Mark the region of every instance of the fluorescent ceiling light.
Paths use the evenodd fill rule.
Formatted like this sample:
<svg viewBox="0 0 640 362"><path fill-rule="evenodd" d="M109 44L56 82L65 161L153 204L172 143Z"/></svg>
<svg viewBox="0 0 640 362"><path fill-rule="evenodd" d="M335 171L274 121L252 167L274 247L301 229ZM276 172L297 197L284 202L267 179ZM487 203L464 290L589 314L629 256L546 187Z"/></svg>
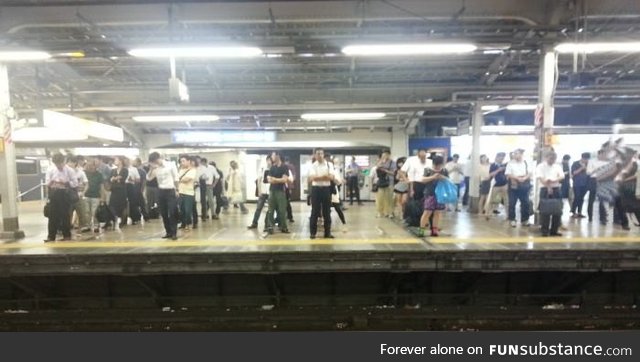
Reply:
<svg viewBox="0 0 640 362"><path fill-rule="evenodd" d="M146 58L209 58L241 58L261 56L263 53L261 49L256 47L178 47L174 48L143 48L133 49L128 52L131 56Z"/></svg>
<svg viewBox="0 0 640 362"><path fill-rule="evenodd" d="M217 121L221 118L216 115L158 115L154 116L135 116L131 118L136 122L144 123L163 122L212 122Z"/></svg>
<svg viewBox="0 0 640 362"><path fill-rule="evenodd" d="M9 61L30 61L45 60L51 58L51 55L48 53L40 51L0 51L0 62Z"/></svg>
<svg viewBox="0 0 640 362"><path fill-rule="evenodd" d="M640 42L595 42L593 43L563 43L556 46L555 49L558 53L572 53L576 52L583 53L612 52L630 53L635 52L640 52Z"/></svg>
<svg viewBox="0 0 640 362"><path fill-rule="evenodd" d="M46 143L49 142L83 141L88 139L88 135L86 133L72 129L62 128L32 127L27 127L13 131L12 138L16 143L40 142Z"/></svg>
<svg viewBox="0 0 640 362"><path fill-rule="evenodd" d="M354 56L360 55L365 56L385 56L408 55L433 55L450 54L467 53L475 51L477 48L475 45L462 43L457 44L453 43L446 43L440 44L434 43L432 44L399 44L377 45L354 45L343 47L342 52L347 55Z"/></svg>
<svg viewBox="0 0 640 362"><path fill-rule="evenodd" d="M507 110L535 110L537 107L537 105L535 104L511 104L506 107Z"/></svg>
<svg viewBox="0 0 640 362"><path fill-rule="evenodd" d="M367 113L313 113L303 114L301 117L302 119L310 121L321 121L344 120L374 120L383 118L387 115L384 113L371 112Z"/></svg>
<svg viewBox="0 0 640 362"><path fill-rule="evenodd" d="M498 105L483 105L481 108L482 111L493 112L494 112L500 109L501 107Z"/></svg>

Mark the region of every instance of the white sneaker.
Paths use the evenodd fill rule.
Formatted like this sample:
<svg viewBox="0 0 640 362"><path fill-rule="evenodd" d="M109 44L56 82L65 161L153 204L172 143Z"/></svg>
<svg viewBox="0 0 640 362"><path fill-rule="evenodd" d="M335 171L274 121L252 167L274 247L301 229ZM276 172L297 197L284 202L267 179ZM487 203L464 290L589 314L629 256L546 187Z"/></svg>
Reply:
<svg viewBox="0 0 640 362"><path fill-rule="evenodd" d="M517 225L516 221L511 221L510 224L511 227L515 228Z"/></svg>
<svg viewBox="0 0 640 362"><path fill-rule="evenodd" d="M348 229L346 225L343 225L341 229L342 234L343 233L347 233L348 231Z"/></svg>
<svg viewBox="0 0 640 362"><path fill-rule="evenodd" d="M524 227L528 227L531 226L531 222L530 224L527 220L527 222L522 222L522 224L520 224Z"/></svg>

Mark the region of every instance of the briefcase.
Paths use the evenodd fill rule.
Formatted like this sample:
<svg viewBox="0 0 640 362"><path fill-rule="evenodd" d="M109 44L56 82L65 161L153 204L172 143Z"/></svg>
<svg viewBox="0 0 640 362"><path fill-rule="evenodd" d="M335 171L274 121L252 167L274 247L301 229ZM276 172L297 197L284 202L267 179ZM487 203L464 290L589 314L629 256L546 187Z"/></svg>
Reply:
<svg viewBox="0 0 640 362"><path fill-rule="evenodd" d="M539 201L539 208L540 214L558 215L562 215L563 205L563 200L556 198L541 198Z"/></svg>

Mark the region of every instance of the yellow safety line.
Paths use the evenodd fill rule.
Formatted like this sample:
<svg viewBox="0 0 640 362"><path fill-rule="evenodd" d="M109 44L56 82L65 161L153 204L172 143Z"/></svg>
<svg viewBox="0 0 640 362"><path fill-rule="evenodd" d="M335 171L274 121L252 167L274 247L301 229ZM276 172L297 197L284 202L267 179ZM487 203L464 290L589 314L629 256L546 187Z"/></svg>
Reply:
<svg viewBox="0 0 640 362"><path fill-rule="evenodd" d="M436 244L467 243L479 244L490 243L527 243L531 242L536 243L640 243L640 237L616 237L612 236L592 237L531 237L515 237L480 237L460 238L446 237L428 238L429 242Z"/></svg>
<svg viewBox="0 0 640 362"><path fill-rule="evenodd" d="M164 248L187 247L243 247L266 246L302 246L325 245L359 245L382 244L421 244L422 240L414 238L404 238L402 239L316 239L312 240L280 239L248 240L239 241L227 240L188 240L166 241L161 240L145 241L73 241L46 243L10 243L0 245L0 249L13 249L54 248L68 249L75 248Z"/></svg>

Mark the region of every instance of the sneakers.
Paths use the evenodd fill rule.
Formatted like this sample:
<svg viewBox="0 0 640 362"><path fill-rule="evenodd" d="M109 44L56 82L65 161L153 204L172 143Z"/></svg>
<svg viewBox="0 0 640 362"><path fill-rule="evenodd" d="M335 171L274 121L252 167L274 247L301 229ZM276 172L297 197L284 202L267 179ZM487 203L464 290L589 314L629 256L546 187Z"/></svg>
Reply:
<svg viewBox="0 0 640 362"><path fill-rule="evenodd" d="M532 226L530 225L532 224L527 221L523 222L521 224L522 227L527 227Z"/></svg>
<svg viewBox="0 0 640 362"><path fill-rule="evenodd" d="M257 229L258 227L258 225L256 224L252 224L248 226L247 229Z"/></svg>
<svg viewBox="0 0 640 362"><path fill-rule="evenodd" d="M517 225L516 221L510 221L510 226L514 228L518 226Z"/></svg>

